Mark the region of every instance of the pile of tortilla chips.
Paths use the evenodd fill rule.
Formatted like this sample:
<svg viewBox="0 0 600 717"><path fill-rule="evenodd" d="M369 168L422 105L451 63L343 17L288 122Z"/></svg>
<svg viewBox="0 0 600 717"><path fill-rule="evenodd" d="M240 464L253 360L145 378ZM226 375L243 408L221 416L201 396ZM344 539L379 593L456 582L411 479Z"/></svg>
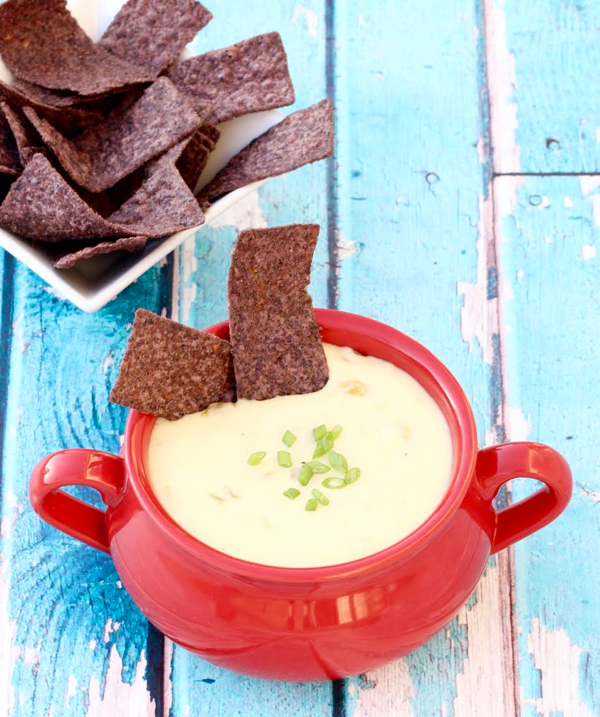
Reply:
<svg viewBox="0 0 600 717"><path fill-rule="evenodd" d="M196 196L194 192L219 137L218 123L250 113L293 104L294 92L281 39L276 31L180 62L181 51L213 17L197 0L128 0L97 44L91 41L68 11L65 0L8 0L0 6L0 56L16 78L13 85L0 84L0 227L30 240L51 255L55 267L65 269L86 258L114 251L141 251L148 241L203 224L206 207L222 196L253 181L281 174L333 154L332 104L327 100L292 114L245 147Z"/></svg>
<svg viewBox="0 0 600 717"><path fill-rule="evenodd" d="M278 396L315 392L324 387L329 377L328 367L310 297L307 292L312 259L319 232L319 225L291 225L282 227L242 231L238 237L233 254L229 277L230 342L140 309L136 313L133 328L110 400L115 403L170 420L176 420L188 414L204 410L213 403L245 399L262 400Z"/></svg>

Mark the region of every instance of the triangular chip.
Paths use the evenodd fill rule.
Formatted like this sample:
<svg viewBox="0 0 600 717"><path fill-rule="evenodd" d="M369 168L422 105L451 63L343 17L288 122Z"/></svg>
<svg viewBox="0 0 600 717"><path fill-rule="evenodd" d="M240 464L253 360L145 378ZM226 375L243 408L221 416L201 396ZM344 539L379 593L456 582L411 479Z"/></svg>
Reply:
<svg viewBox="0 0 600 717"><path fill-rule="evenodd" d="M121 59L145 68L155 77L177 60L183 49L212 18L212 13L196 0L129 0L120 10L98 43Z"/></svg>
<svg viewBox="0 0 600 717"><path fill-rule="evenodd" d="M294 91L287 64L287 58L279 33L272 32L249 39L232 46L187 59L172 66L166 74L182 92L189 96L190 101L199 113L205 115L208 122L217 123L242 115L288 105L294 103Z"/></svg>
<svg viewBox="0 0 600 717"><path fill-rule="evenodd" d="M110 187L152 158L157 156L182 139L192 134L202 123L200 118L167 78L161 77L149 87L137 101L127 98L98 126L90 128L72 140L68 140L45 120L40 119L34 110L26 108L25 113L43 139L57 157L65 170L77 184L93 192L100 192Z"/></svg>
<svg viewBox="0 0 600 717"><path fill-rule="evenodd" d="M320 390L328 380L328 367L310 297L306 290L310 280L311 263L319 231L319 225L291 225L282 227L242 231L238 237L233 253L229 277L230 331L238 398L262 400L277 396L308 393Z"/></svg>
<svg viewBox="0 0 600 717"><path fill-rule="evenodd" d="M153 80L153 75L145 69L131 64L117 57L101 46L94 44L67 10L65 0L8 0L0 6L0 53L6 65L17 77L48 88L68 90L84 95L95 94Z"/></svg>
<svg viewBox="0 0 600 717"><path fill-rule="evenodd" d="M25 167L36 153L45 153L46 151L40 138L25 118L21 116L6 103L0 103L0 107L9 125L15 140L21 166Z"/></svg>
<svg viewBox="0 0 600 717"><path fill-rule="evenodd" d="M189 188L194 191L201 174L204 169L220 135L218 128L211 124L204 124L189 140L176 165L183 179Z"/></svg>
<svg viewBox="0 0 600 717"><path fill-rule="evenodd" d="M176 420L185 415L203 410L214 403L234 400L235 390L230 344L210 334L183 325L141 309L136 312L132 331L121 365L119 375L110 395L110 400L115 403L170 420Z"/></svg>
<svg viewBox="0 0 600 717"><path fill-rule="evenodd" d="M27 165L19 178L15 181L0 207L0 227L19 235L49 242L65 240L80 240L128 235L132 233L126 229L106 221L82 200L78 195L51 165L47 158L41 154L36 154Z"/></svg>
<svg viewBox="0 0 600 717"><path fill-rule="evenodd" d="M119 224L128 228L131 233L143 234L149 237L160 237L169 235L182 230L198 226L204 223L204 216L196 199L174 164L184 148L184 143L180 143L160 158L149 163L144 169L144 177L140 187L116 212L109 217L109 221Z"/></svg>
<svg viewBox="0 0 600 717"><path fill-rule="evenodd" d="M323 100L317 104L293 113L254 140L230 161L201 192L198 199L203 209L220 197L238 188L255 181L282 174L302 166L330 156L333 152L333 108L330 100Z"/></svg>
<svg viewBox="0 0 600 717"><path fill-rule="evenodd" d="M91 258L98 255L112 253L116 251L137 252L143 250L149 238L143 236L121 238L111 241L102 242L92 245L64 252L65 247L61 247L62 251L53 261L54 268L61 269L68 269L73 267L78 261Z"/></svg>

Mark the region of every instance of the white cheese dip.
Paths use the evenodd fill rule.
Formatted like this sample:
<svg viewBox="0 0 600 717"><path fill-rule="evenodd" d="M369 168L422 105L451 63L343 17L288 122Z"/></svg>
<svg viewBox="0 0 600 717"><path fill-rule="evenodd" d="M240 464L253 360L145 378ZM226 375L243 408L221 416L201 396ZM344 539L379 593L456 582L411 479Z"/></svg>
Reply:
<svg viewBox="0 0 600 717"><path fill-rule="evenodd" d="M452 461L450 429L434 399L410 375L387 362L355 353L352 349L324 345L330 372L328 383L321 391L260 401L241 400L236 403L217 404L173 422L158 418L151 434L146 465L154 494L176 523L205 544L237 558L272 566L307 567L334 565L364 557L397 543L421 525L439 505L449 485ZM323 424L329 429L338 424L344 427L333 448L347 458L349 468L359 467L360 479L339 489L328 489L321 484L325 478L343 475L334 470L313 477L305 488L296 480L303 462L312 460L315 447L312 429ZM313 511L304 510L314 488L319 489L330 501ZM278 466L277 451L289 451L293 462L292 469ZM248 465L248 456L261 450L267 453L259 465ZM298 438L289 449L281 439L287 429ZM293 501L282 494L291 487L302 491ZM318 460L328 464L327 455Z"/></svg>

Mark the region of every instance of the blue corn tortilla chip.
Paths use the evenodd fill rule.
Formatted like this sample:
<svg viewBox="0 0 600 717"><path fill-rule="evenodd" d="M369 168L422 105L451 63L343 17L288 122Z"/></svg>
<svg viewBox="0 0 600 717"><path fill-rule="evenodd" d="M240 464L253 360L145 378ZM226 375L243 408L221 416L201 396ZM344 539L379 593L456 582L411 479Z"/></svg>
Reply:
<svg viewBox="0 0 600 717"><path fill-rule="evenodd" d="M320 390L327 382L329 374L318 326L307 289L310 279L311 263L319 232L319 225L291 225L280 227L244 231L239 234L232 256L228 286L230 318L230 336L238 398L262 400L278 396L308 393Z"/></svg>
<svg viewBox="0 0 600 717"><path fill-rule="evenodd" d="M16 86L8 85L0 80L0 102L6 102L14 109L26 107L33 107L39 115L49 121L69 138L86 129L101 122L104 115L95 108L89 106L85 108L79 107L59 108L40 101L18 89Z"/></svg>
<svg viewBox="0 0 600 717"><path fill-rule="evenodd" d="M199 179L218 140L220 133L217 127L211 124L204 124L189 140L176 165L183 179L189 188L194 191Z"/></svg>
<svg viewBox="0 0 600 717"><path fill-rule="evenodd" d="M141 186L116 212L109 217L109 221L125 227L132 233L143 234L149 237L161 237L204 224L204 216L195 197L185 182L175 164L184 149L185 142L182 142L158 159L146 165Z"/></svg>
<svg viewBox="0 0 600 717"><path fill-rule="evenodd" d="M16 176L21 170L21 166L18 148L11 128L4 114L0 112L0 173L7 176Z"/></svg>
<svg viewBox="0 0 600 717"><path fill-rule="evenodd" d="M21 166L25 167L37 152L45 154L46 151L41 140L38 135L25 117L14 110L6 103L0 103L0 107L9 125L15 140Z"/></svg>
<svg viewBox="0 0 600 717"><path fill-rule="evenodd" d="M0 6L0 54L5 63L16 77L52 89L69 90L84 95L93 95L153 80L153 75L145 69L124 61L90 39L67 10L65 0L8 0Z"/></svg>
<svg viewBox="0 0 600 717"><path fill-rule="evenodd" d="M92 192L100 192L113 186L120 180L185 137L189 137L202 123L201 119L167 78L161 77L148 88L137 101L130 96L108 115L103 123L84 132L71 141L67 139L46 121L41 119L33 109L25 108L24 112L71 178L79 185Z"/></svg>
<svg viewBox="0 0 600 717"><path fill-rule="evenodd" d="M210 334L180 324L140 308L136 313L133 327L120 368L119 374L110 395L110 400L115 403L170 420L177 420L185 415L203 410L214 403L235 400L235 387L230 344Z"/></svg>
<svg viewBox="0 0 600 717"><path fill-rule="evenodd" d="M137 236L114 239L116 240L102 242L81 248L75 248L71 251L65 251L66 247L62 245L58 256L53 259L53 264L54 268L65 270L73 267L78 262L99 255L111 253L118 251L123 251L131 253L143 250L148 240L146 236Z"/></svg>
<svg viewBox="0 0 600 717"><path fill-rule="evenodd" d="M204 210L214 201L225 194L255 181L282 174L304 165L331 156L333 152L333 108L330 100L324 100L307 108L293 113L254 140L230 161L211 181L200 193L198 199Z"/></svg>
<svg viewBox="0 0 600 717"><path fill-rule="evenodd" d="M143 67L155 77L177 60L183 49L212 18L212 13L196 0L129 0L120 10L101 38L98 44L120 58L135 65Z"/></svg>
<svg viewBox="0 0 600 717"><path fill-rule="evenodd" d="M19 235L32 239L50 242L66 240L81 240L132 235L130 231L104 219L85 203L52 166L47 158L41 154L36 154L27 165L20 176L12 185L6 197L0 206L0 227Z"/></svg>
<svg viewBox="0 0 600 717"><path fill-rule="evenodd" d="M242 115L288 105L294 103L294 91L287 64L287 58L279 33L272 32L248 39L232 46L187 59L174 65L168 70L167 75L188 98L194 107L207 121L215 124Z"/></svg>

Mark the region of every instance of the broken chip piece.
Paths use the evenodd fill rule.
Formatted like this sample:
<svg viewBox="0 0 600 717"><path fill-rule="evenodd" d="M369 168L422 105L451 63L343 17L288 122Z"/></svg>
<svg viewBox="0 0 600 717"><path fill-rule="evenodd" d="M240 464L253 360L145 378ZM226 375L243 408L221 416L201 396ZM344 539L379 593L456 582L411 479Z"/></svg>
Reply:
<svg viewBox="0 0 600 717"><path fill-rule="evenodd" d="M246 114L288 105L294 103L294 91L287 64L287 58L279 33L272 32L248 39L232 46L187 59L172 66L166 73L179 90L188 96L194 108L210 122L217 123Z"/></svg>
<svg viewBox="0 0 600 717"><path fill-rule="evenodd" d="M55 268L65 270L73 267L78 261L91 258L98 255L106 254L118 251L134 252L141 251L145 246L149 237L141 236L125 237L99 243L81 248L76 248L72 251L68 252L64 252L64 245L60 254L53 259L53 265Z"/></svg>
<svg viewBox="0 0 600 717"><path fill-rule="evenodd" d="M140 308L136 313L132 332L128 342L117 379L109 397L112 402L170 420L175 420L185 415L203 410L214 403L234 400L234 383L231 347L229 343L212 335L180 324Z"/></svg>
<svg viewBox="0 0 600 717"><path fill-rule="evenodd" d="M33 109L25 108L25 113L47 145L54 153L67 173L80 185L92 192L99 192L113 186L120 180L185 137L191 135L202 123L201 119L167 78L161 77L149 87L137 101L126 100L107 116L103 123L84 132L71 141L65 138L46 121L41 119Z"/></svg>
<svg viewBox="0 0 600 717"><path fill-rule="evenodd" d="M310 280L311 263L319 231L319 225L291 225L280 227L242 231L238 237L233 253L229 276L230 331L238 398L261 400L284 395L308 393L322 389L328 379L328 367L310 297L306 290Z"/></svg>
<svg viewBox="0 0 600 717"><path fill-rule="evenodd" d="M207 208L211 203L223 195L252 182L281 174L330 156L333 152L333 108L330 100L324 100L305 109L293 113L254 140L229 162L200 193L198 199L203 209Z"/></svg>
<svg viewBox="0 0 600 717"><path fill-rule="evenodd" d="M78 195L51 165L47 158L41 154L35 154L16 181L12 185L0 208L0 226L16 234L43 241L52 242L63 240L80 240L131 235L128 230L104 219L87 204Z"/></svg>
<svg viewBox="0 0 600 717"><path fill-rule="evenodd" d="M126 62L91 40L79 26L67 9L65 0L8 0L0 6L0 54L5 63L15 76L47 88L69 90L84 95L91 95L153 80L153 75L146 69Z"/></svg>
<svg viewBox="0 0 600 717"><path fill-rule="evenodd" d="M121 59L145 68L155 77L177 60L184 48L212 18L212 13L196 0L128 0L118 13L100 39L99 44Z"/></svg>

